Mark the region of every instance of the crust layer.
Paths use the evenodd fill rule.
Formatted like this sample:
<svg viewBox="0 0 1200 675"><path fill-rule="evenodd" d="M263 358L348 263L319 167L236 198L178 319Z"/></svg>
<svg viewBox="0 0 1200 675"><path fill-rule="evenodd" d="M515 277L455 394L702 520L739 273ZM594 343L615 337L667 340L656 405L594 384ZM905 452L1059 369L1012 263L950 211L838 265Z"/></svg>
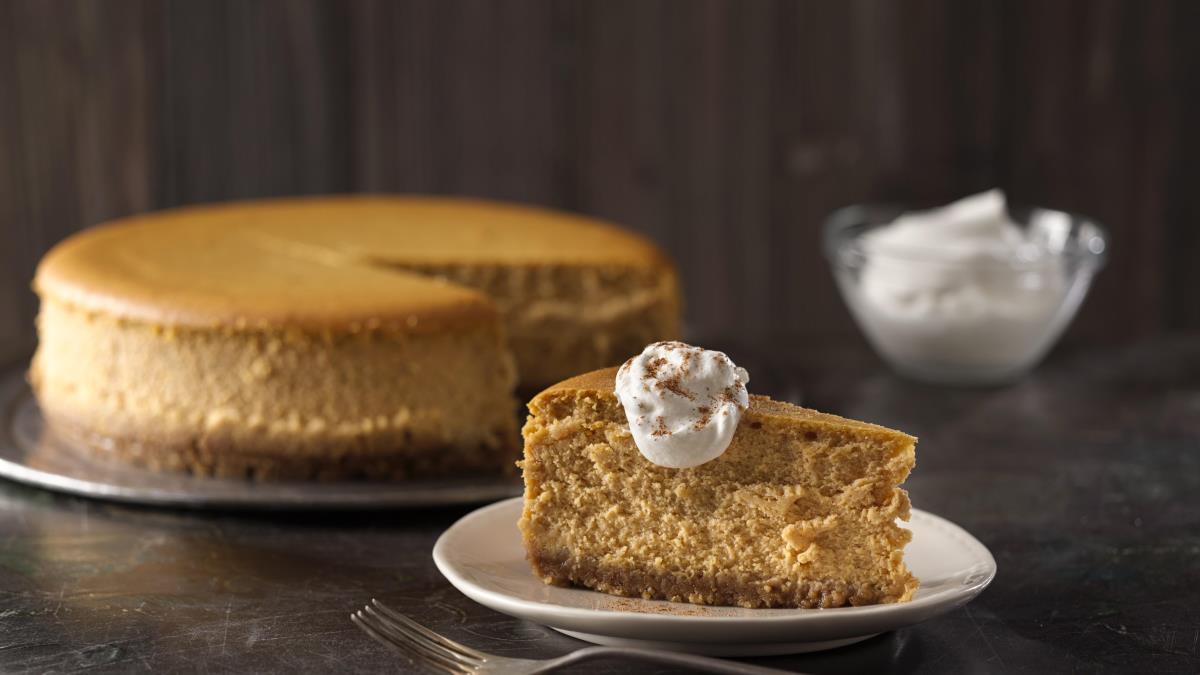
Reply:
<svg viewBox="0 0 1200 675"><path fill-rule="evenodd" d="M857 584L829 578L803 580L779 578L764 579L752 582L697 576L682 582L678 576L632 567L603 566L590 559L561 554L555 555L534 547L527 555L535 573L546 583L559 586L579 586L619 596L723 606L740 606L750 608L828 608L865 605L909 600L913 591L901 585Z"/></svg>

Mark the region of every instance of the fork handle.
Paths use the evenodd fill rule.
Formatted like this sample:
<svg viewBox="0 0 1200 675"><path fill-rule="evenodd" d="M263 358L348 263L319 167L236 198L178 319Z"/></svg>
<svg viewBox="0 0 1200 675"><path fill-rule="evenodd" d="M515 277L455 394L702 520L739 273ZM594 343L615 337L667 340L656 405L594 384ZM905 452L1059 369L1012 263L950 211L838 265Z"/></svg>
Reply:
<svg viewBox="0 0 1200 675"><path fill-rule="evenodd" d="M732 675L779 675L785 671L715 658L653 649L637 648L593 646L581 649L554 660L535 672L547 672L569 664L605 658L631 659L683 667L699 671Z"/></svg>

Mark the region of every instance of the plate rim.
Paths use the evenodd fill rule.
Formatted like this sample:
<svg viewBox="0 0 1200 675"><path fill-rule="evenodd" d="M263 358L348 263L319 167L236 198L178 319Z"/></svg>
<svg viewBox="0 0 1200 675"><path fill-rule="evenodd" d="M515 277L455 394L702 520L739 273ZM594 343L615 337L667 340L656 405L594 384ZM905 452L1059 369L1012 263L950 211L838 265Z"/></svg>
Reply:
<svg viewBox="0 0 1200 675"><path fill-rule="evenodd" d="M821 609L786 608L755 610L765 612L760 616L740 616L663 614L614 609L594 609L571 607L521 598L481 586L462 575L446 551L455 537L461 535L464 528L499 511L523 505L523 497L513 497L478 508L463 516L441 534L434 546L432 554L436 567L453 586L476 601L498 611L514 615L496 606L518 608L528 615L551 616L572 622L585 621L605 624L630 623L636 626L690 626L694 627L735 624L743 626L771 628L804 624L848 624L852 622L894 618L888 625L894 628L912 624L961 606L977 597L994 579L997 573L996 559L986 546L962 527L936 514L913 507L912 513L948 532L978 556L984 567L982 576L973 582L959 587L950 595L940 594L907 602ZM513 533L518 532L514 521ZM635 601L641 598L626 598Z"/></svg>
<svg viewBox="0 0 1200 675"><path fill-rule="evenodd" d="M31 388L26 380L24 363L16 362L0 370L0 478L57 493L118 503L197 509L238 509L258 511L368 510L373 509L444 507L487 503L520 494L520 481L510 477L416 481L389 483L378 481L351 482L287 481L243 483L233 479L188 476L186 480L213 481L247 488L240 493L220 494L188 491L186 484L176 490L151 484L136 486L84 478L30 466L14 457L24 458L28 452L15 431L16 421L24 406L30 406L41 415ZM147 480L163 475L140 467L114 464L114 468L145 475ZM84 455L90 462L104 461ZM77 454L85 451L72 449Z"/></svg>

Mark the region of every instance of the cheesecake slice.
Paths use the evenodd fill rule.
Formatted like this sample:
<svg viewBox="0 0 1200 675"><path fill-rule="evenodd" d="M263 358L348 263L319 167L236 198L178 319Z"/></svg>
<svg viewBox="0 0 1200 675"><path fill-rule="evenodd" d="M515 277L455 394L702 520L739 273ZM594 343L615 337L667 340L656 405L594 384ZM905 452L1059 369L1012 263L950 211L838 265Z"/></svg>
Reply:
<svg viewBox="0 0 1200 675"><path fill-rule="evenodd" d="M919 584L904 564L903 551L912 534L896 522L910 517L908 494L899 487L914 466L916 438L900 432L752 395L727 449L718 458L690 468L669 468L649 462L635 444L626 415L614 390L615 368L574 377L543 391L529 403L530 415L524 429L524 509L519 524L534 573L548 584L578 586L622 596L752 608L823 608L909 601Z"/></svg>

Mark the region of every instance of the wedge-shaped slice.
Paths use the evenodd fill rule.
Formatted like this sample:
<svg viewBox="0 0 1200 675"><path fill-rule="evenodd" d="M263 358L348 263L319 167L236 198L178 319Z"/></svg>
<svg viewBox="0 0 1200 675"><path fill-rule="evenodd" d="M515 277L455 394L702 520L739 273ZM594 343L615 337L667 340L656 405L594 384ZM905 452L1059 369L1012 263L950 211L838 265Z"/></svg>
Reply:
<svg viewBox="0 0 1200 675"><path fill-rule="evenodd" d="M914 466L916 438L894 430L821 413L762 397L753 397L725 454L695 468L669 469L647 462L634 444L623 409L613 391L615 368L568 379L533 398L524 431L525 507L519 524L534 573L549 584L576 585L618 595L742 607L829 607L908 601L919 584L903 563L903 549L911 534L896 522L909 519L908 494L899 487Z"/></svg>

